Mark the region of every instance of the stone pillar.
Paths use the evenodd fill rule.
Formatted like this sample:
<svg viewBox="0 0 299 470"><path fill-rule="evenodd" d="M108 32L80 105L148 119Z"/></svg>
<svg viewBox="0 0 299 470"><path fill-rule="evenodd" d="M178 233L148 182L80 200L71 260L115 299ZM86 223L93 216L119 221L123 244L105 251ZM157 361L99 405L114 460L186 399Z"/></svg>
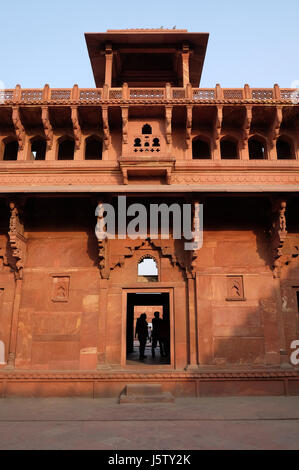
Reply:
<svg viewBox="0 0 299 470"><path fill-rule="evenodd" d="M197 327L196 310L196 306L195 291L196 293L195 284L195 279L190 277L188 280L188 333L189 355L189 359L188 357L189 362L187 368L190 369L198 367L198 358L197 335Z"/></svg>
<svg viewBox="0 0 299 470"><path fill-rule="evenodd" d="M187 330L188 322L188 314L186 298L186 286L175 287L174 292L174 325L171 325L171 328L174 328L174 351L170 351L172 356L174 353L174 369L184 369L188 363L188 341L187 339L189 334Z"/></svg>
<svg viewBox="0 0 299 470"><path fill-rule="evenodd" d="M113 55L112 46L108 44L106 45L105 62L105 84L107 84L109 88L111 87L112 83L112 73L113 59Z"/></svg>
<svg viewBox="0 0 299 470"><path fill-rule="evenodd" d="M97 365L97 352L98 332L96 327L97 323L99 308L99 295L92 294L84 296L82 303L82 319L80 341L80 369L87 370L92 370L96 369Z"/></svg>
<svg viewBox="0 0 299 470"><path fill-rule="evenodd" d="M107 302L108 298L107 294L108 288L108 280L102 278L100 281L99 307L98 316L98 356L97 369L101 369L109 367L106 361L106 341L107 319Z"/></svg>
<svg viewBox="0 0 299 470"><path fill-rule="evenodd" d="M183 44L182 53L181 51L182 63L182 71L183 87L186 88L187 84L190 83L189 61L190 53L188 44Z"/></svg>
<svg viewBox="0 0 299 470"><path fill-rule="evenodd" d="M17 344L17 340L18 324L20 305L21 299L22 283L22 279L16 279L13 308L12 317L10 336L8 356L7 367L9 369L13 369L15 366L16 350Z"/></svg>

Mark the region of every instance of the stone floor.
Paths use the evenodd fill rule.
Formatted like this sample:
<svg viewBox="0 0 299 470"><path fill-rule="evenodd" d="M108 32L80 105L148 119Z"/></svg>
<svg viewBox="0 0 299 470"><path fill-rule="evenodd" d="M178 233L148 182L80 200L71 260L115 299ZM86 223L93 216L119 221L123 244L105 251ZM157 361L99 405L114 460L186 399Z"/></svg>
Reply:
<svg viewBox="0 0 299 470"><path fill-rule="evenodd" d="M25 449L91 449L114 450L183 450L218 449L299 449L299 397L228 397L224 398L194 398L176 399L175 404L119 405L115 399L55 398L40 399L16 398L0 399L0 450Z"/></svg>

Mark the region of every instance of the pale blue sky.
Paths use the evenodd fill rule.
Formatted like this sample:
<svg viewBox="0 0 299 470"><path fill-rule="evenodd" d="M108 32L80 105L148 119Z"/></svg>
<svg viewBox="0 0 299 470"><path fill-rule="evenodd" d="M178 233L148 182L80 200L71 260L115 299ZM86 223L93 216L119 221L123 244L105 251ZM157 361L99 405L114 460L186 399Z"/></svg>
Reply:
<svg viewBox="0 0 299 470"><path fill-rule="evenodd" d="M111 29L146 27L169 27L186 28L192 32L209 32L210 36L205 64L200 87L213 87L218 82L224 87L240 87L247 83L254 87L272 87L274 83L278 83L283 87L290 87L292 82L299 79L299 0L253 0L249 1L233 0L139 0L115 1L91 0L52 0L48 2L37 0L1 0L0 42L0 79L7 88L12 88L19 82L23 88L41 87L47 82L52 87L72 87L75 82L82 87L94 87L94 82L85 42L84 32L101 32Z"/></svg>

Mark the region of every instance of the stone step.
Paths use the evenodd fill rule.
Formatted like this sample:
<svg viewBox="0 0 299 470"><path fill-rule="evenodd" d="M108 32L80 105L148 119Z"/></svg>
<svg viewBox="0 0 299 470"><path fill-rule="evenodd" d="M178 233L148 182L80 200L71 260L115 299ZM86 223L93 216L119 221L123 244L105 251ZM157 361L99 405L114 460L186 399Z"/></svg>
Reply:
<svg viewBox="0 0 299 470"><path fill-rule="evenodd" d="M127 384L120 396L120 403L160 403L167 402L169 403L174 402L174 396L169 392L163 392L161 384L143 384Z"/></svg>

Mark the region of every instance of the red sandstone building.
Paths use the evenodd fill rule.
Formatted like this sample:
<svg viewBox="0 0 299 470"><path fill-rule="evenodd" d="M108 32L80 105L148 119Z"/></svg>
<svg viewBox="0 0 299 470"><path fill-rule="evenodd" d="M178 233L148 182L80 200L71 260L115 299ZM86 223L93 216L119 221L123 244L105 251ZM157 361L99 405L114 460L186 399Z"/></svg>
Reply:
<svg viewBox="0 0 299 470"><path fill-rule="evenodd" d="M299 107L292 99L293 90L279 88L253 89L246 85L241 89L203 89L199 87L209 34L189 33L185 30L113 30L105 33L85 34L96 86L92 89L52 89L47 85L42 89L0 90L0 396L39 395L117 396L128 383L158 384L175 395L273 394L299 394L299 369L290 363L291 343L299 337L298 307L299 303ZM195 252L185 251L181 240L159 238L98 240L95 235L95 211L99 203L106 202L116 206L118 195L126 195L128 204L204 204L203 247ZM163 313L168 325L170 353L167 361L135 361L133 356L134 312L140 314L140 307L148 312L149 322L155 309ZM148 259L155 263L155 276L139 275L139 266Z"/></svg>

